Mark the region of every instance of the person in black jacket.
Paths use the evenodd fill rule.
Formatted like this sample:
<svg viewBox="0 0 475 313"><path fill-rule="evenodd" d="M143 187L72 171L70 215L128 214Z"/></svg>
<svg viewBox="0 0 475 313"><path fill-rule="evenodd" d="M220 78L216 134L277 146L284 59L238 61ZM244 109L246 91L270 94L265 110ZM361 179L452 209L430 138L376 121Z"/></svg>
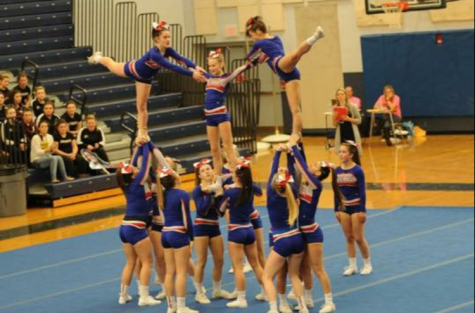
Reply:
<svg viewBox="0 0 475 313"><path fill-rule="evenodd" d="M77 138L78 146L82 149L86 149L91 152L96 153L103 161L110 162L106 152L104 148L106 143L106 140L104 132L101 129L97 128L97 123L96 119L94 115L89 115L86 119L86 127L81 129L78 134Z"/></svg>
<svg viewBox="0 0 475 313"><path fill-rule="evenodd" d="M16 165L22 164L26 164L26 140L23 128L21 123L17 121L17 113L15 107L9 107L6 111L6 119L5 123L1 125L1 140L3 144L3 149L8 157L8 163Z"/></svg>

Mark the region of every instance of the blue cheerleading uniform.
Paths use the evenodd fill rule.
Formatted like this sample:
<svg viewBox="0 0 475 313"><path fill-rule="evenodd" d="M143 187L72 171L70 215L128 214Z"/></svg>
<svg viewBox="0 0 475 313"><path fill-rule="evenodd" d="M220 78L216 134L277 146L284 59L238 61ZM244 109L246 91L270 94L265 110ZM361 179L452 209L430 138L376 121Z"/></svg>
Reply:
<svg viewBox="0 0 475 313"><path fill-rule="evenodd" d="M242 189L238 188L229 189L224 193L223 200L220 206L220 212L223 214L228 207L230 211L230 219L228 241L231 242L247 246L252 245L256 242L255 234L251 220L251 216L255 210L254 209L254 195L262 195L262 189L255 184L253 187L253 192L249 200L245 203L239 206L237 206Z"/></svg>
<svg viewBox="0 0 475 313"><path fill-rule="evenodd" d="M194 227L195 237L207 237L211 239L221 236L221 232L220 227L218 209L219 211L219 205L222 199L218 198L214 198L213 194L203 192L201 186L197 186L193 192L193 197L196 207L196 216L195 223Z"/></svg>
<svg viewBox="0 0 475 313"><path fill-rule="evenodd" d="M136 155L142 157L142 166L139 173L130 185L125 188L125 195L127 202L126 213L119 230L121 241L125 244L130 244L135 245L147 238L148 238L147 230L152 210L150 203L151 194L148 193L146 186L151 161L149 148L141 147L136 151Z"/></svg>
<svg viewBox="0 0 475 313"><path fill-rule="evenodd" d="M277 152L274 159L270 176L267 188L267 205L272 229L273 237L274 251L282 257L287 258L293 255L299 255L305 251L305 244L304 239L297 225L289 225L289 210L287 200L287 198L283 197L276 192L273 185L275 175L278 173L279 163L282 152ZM296 193L295 184L292 188L295 195Z"/></svg>
<svg viewBox="0 0 475 313"><path fill-rule="evenodd" d="M167 48L165 54L162 54L157 47L154 47L138 60L134 60L126 63L124 68L126 76L136 81L147 84L151 84L153 80L161 69L167 69L172 71L189 77L193 76L193 71L189 70L197 68L196 64L180 55L173 48ZM168 61L169 57L175 60L183 66L178 66ZM186 68L182 67L186 65Z"/></svg>
<svg viewBox="0 0 475 313"><path fill-rule="evenodd" d="M194 231L191 217L190 206L190 197L186 191L178 189L174 189L165 191L165 207L163 212L163 216L165 221L163 231L162 244L165 249L180 249L190 245L190 242L194 240Z"/></svg>
<svg viewBox="0 0 475 313"><path fill-rule="evenodd" d="M344 170L340 167L336 169L336 172L338 185L344 197L343 202L343 207L341 207L336 197L335 198L335 212L343 212L352 215L358 213L366 213L366 185L365 174L362 168L358 164L355 167L349 170Z"/></svg>
<svg viewBox="0 0 475 313"><path fill-rule="evenodd" d="M226 98L229 93L230 87L230 83L236 78L251 67L247 64L235 70L234 72L225 74L223 76L217 77L206 72L205 76L208 80L206 87L205 108L205 113L208 127L218 127L220 124L231 121L231 117L226 106Z"/></svg>
<svg viewBox="0 0 475 313"><path fill-rule="evenodd" d="M306 178L306 183L301 183L299 191L300 206L299 219L299 227L307 244L320 243L324 243L324 235L320 226L316 221L316 214L318 209L318 205L323 189L323 185L320 180L311 173L305 160L297 145L292 148L295 159L294 160L296 164L298 172Z"/></svg>
<svg viewBox="0 0 475 313"><path fill-rule="evenodd" d="M278 64L285 55L284 47L281 39L277 36L270 39L264 39L256 42L253 47L251 51L248 55L246 59L254 64L262 63L267 62L272 71L281 78L284 82L290 82L296 80L300 80L301 76L300 72L297 67L290 73L286 73L281 70Z"/></svg>

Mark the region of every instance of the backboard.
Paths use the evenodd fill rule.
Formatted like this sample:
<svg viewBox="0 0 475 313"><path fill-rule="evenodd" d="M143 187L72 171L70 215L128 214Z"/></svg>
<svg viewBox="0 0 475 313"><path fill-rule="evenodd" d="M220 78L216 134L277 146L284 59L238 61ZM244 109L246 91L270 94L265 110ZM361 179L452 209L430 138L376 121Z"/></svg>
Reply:
<svg viewBox="0 0 475 313"><path fill-rule="evenodd" d="M407 10L404 11L409 11L426 10L443 9L447 7L447 0L407 0L406 3ZM402 1L388 0L366 0L366 8L367 14L380 14L385 13L385 5L390 4L394 4Z"/></svg>

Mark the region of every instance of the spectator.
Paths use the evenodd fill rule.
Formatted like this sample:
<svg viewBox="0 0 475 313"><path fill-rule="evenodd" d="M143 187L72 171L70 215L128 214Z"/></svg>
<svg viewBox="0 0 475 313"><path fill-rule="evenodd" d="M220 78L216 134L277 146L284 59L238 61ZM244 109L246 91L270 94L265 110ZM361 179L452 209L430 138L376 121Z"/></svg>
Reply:
<svg viewBox="0 0 475 313"><path fill-rule="evenodd" d="M38 130L38 134L33 137L31 151L31 161L34 167L41 170L50 169L51 181L54 184L59 183L58 176L58 170L62 178L66 181L71 181L75 180L67 175L63 159L59 156L53 155L55 147L53 137L48 133L49 129L49 123L45 121L39 123Z"/></svg>
<svg viewBox="0 0 475 313"><path fill-rule="evenodd" d="M88 171L88 165L86 161L78 154L79 150L76 139L72 133L68 132L68 123L64 120L60 120L56 126L56 132L54 136L55 148L55 154L59 156L63 159L66 169L68 176L73 177L77 177L84 178Z"/></svg>
<svg viewBox="0 0 475 313"><path fill-rule="evenodd" d="M86 127L82 128L78 134L78 144L81 149L86 149L91 152L96 153L103 161L110 162L106 152L104 148L106 143L106 139L104 134L102 130L97 128L97 123L96 119L94 115L89 115L86 119Z"/></svg>
<svg viewBox="0 0 475 313"><path fill-rule="evenodd" d="M349 86L345 89L349 99L349 103L355 105L361 112L362 108L362 100L354 95L354 90L352 86Z"/></svg>
<svg viewBox="0 0 475 313"><path fill-rule="evenodd" d="M75 101L71 100L69 100L66 105L66 109L67 111L63 114L62 119L66 121L69 125L69 132L71 132L76 138L78 134L80 129L82 129L82 119L81 115L77 113L77 106Z"/></svg>
<svg viewBox="0 0 475 313"><path fill-rule="evenodd" d="M42 114L44 113L44 106L46 103L46 89L42 86L38 86L40 87L36 87L35 93L36 97L32 102L31 106L33 110L35 116L38 117Z"/></svg>
<svg viewBox="0 0 475 313"><path fill-rule="evenodd" d="M14 107L17 112L16 117L17 115L17 119L21 121L23 115L23 111L25 107L22 102L22 96L20 91L16 90L13 90L9 93L7 105L10 106Z"/></svg>
<svg viewBox="0 0 475 313"><path fill-rule="evenodd" d="M6 99L5 95L1 92L0 93L0 123L3 123L5 121L6 117L5 110L6 110L5 99Z"/></svg>
<svg viewBox="0 0 475 313"><path fill-rule="evenodd" d="M9 107L6 111L6 119L5 123L1 125L1 140L5 146L4 149L8 156L8 163L15 164L26 164L26 140L22 126L17 120L17 113L14 107Z"/></svg>
<svg viewBox="0 0 475 313"><path fill-rule="evenodd" d="M39 128L39 124L44 121L48 123L49 127L49 134L53 135L55 131L56 123L61 119L56 115L55 114L55 106L53 102L48 100L44 106L44 113L39 116L36 121L37 127L38 128Z"/></svg>
<svg viewBox="0 0 475 313"><path fill-rule="evenodd" d="M402 121L401 98L397 95L393 86L388 85L384 89L384 94L380 97L375 105L375 109L381 110L384 114L378 126L378 130L381 131L382 129L383 136L388 146L392 146L391 135L391 131L392 127L391 122L391 115L394 122L398 123Z"/></svg>
<svg viewBox="0 0 475 313"><path fill-rule="evenodd" d="M1 74L0 77L0 92L1 94L2 92L5 97L5 101L7 101L8 96L10 92L9 88L10 80L9 75L5 74Z"/></svg>
<svg viewBox="0 0 475 313"><path fill-rule="evenodd" d="M22 102L24 106L29 107L30 107L31 102L32 98L31 93L32 95L31 89L28 85L28 77L26 73L25 72L21 72L18 76L17 81L18 85L13 89L20 91L22 95Z"/></svg>
<svg viewBox="0 0 475 313"><path fill-rule="evenodd" d="M336 108L346 108L347 114L342 115L334 114L334 124L337 129L336 134L335 142L336 146L336 151L339 151L341 144L350 141L357 143L360 154L361 156L363 152L361 136L359 130L358 126L362 124L362 118L360 112L356 106L350 103L347 93L344 89L338 89L336 95L337 101Z"/></svg>
<svg viewBox="0 0 475 313"><path fill-rule="evenodd" d="M36 126L34 122L34 120L33 111L28 108L23 111L22 127L24 131L25 135L26 143L26 153L28 164L30 164L31 148L31 143L32 139L36 133Z"/></svg>

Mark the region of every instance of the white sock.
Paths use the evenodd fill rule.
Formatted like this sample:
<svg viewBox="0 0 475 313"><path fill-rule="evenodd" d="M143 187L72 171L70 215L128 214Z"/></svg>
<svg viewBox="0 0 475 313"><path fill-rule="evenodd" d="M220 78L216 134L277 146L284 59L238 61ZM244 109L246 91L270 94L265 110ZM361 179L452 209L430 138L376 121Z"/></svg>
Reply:
<svg viewBox="0 0 475 313"><path fill-rule="evenodd" d="M324 37L324 34L322 29L320 28L322 27L318 27L316 31L313 36L312 36L306 40L306 43L311 46L312 46L318 42L318 41Z"/></svg>
<svg viewBox="0 0 475 313"><path fill-rule="evenodd" d="M178 309L182 309L186 308L186 298L182 298L178 297L177 300Z"/></svg>
<svg viewBox="0 0 475 313"><path fill-rule="evenodd" d="M238 291L238 301L246 301L246 291Z"/></svg>
<svg viewBox="0 0 475 313"><path fill-rule="evenodd" d="M370 258L362 260L364 261L364 265L370 267L372 267L371 260Z"/></svg>
<svg viewBox="0 0 475 313"><path fill-rule="evenodd" d="M167 297L167 299L168 305L170 309L173 309L177 307L177 301L176 297L172 296L174 297Z"/></svg>
<svg viewBox="0 0 475 313"><path fill-rule="evenodd" d="M270 305L270 310L273 311L278 311L278 306L277 301L273 301L269 303Z"/></svg>
<svg viewBox="0 0 475 313"><path fill-rule="evenodd" d="M353 268L357 268L357 258L350 258L349 261L350 267Z"/></svg>
<svg viewBox="0 0 475 313"><path fill-rule="evenodd" d="M327 294L325 294L325 303L328 304L333 304L333 294L331 293Z"/></svg>
<svg viewBox="0 0 475 313"><path fill-rule="evenodd" d="M313 290L305 290L305 299L309 300L313 300Z"/></svg>
<svg viewBox="0 0 475 313"><path fill-rule="evenodd" d="M288 303L286 295L285 294L283 295L278 295L278 297L280 301L281 305L288 305Z"/></svg>
<svg viewBox="0 0 475 313"><path fill-rule="evenodd" d="M129 296L129 292L130 286L122 285L121 286L121 291L120 295L123 297L125 297Z"/></svg>
<svg viewBox="0 0 475 313"><path fill-rule="evenodd" d="M220 281L218 282L213 281L213 291L216 292L220 292L222 289L222 283Z"/></svg>
<svg viewBox="0 0 475 313"><path fill-rule="evenodd" d="M195 285L197 295L201 295L203 292L203 285L200 283L194 282L194 287Z"/></svg>
<svg viewBox="0 0 475 313"><path fill-rule="evenodd" d="M149 291L149 287L147 286L140 286L139 289L139 294L140 298L148 298L150 295Z"/></svg>
<svg viewBox="0 0 475 313"><path fill-rule="evenodd" d="M103 56L99 54L95 54L94 57L94 61L99 64L101 59L103 58Z"/></svg>

